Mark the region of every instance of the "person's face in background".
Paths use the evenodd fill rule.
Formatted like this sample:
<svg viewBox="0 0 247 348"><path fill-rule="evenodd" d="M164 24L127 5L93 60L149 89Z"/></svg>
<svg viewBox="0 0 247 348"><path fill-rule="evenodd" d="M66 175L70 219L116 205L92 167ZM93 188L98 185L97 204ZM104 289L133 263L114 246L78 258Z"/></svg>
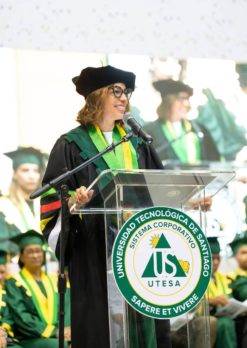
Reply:
<svg viewBox="0 0 247 348"><path fill-rule="evenodd" d="M26 163L22 164L15 170L14 175L14 179L15 181L24 192L29 193L33 192L38 186L39 185L40 177L40 170L38 165L36 164L29 163Z"/></svg>
<svg viewBox="0 0 247 348"><path fill-rule="evenodd" d="M221 259L219 254L212 254L212 267L213 265L212 270L213 274L218 270L220 263Z"/></svg>
<svg viewBox="0 0 247 348"><path fill-rule="evenodd" d="M127 90L125 84L121 83L117 83L112 86L108 88L108 92L105 101L104 106L103 119L105 118L109 119L110 118L113 122L118 120L122 120L123 116L126 111L127 106L129 102L128 97L122 92Z"/></svg>
<svg viewBox="0 0 247 348"><path fill-rule="evenodd" d="M44 252L41 246L39 245L34 245L29 245L25 247L20 256L20 259L21 261L28 270L35 270L41 268L44 262Z"/></svg>
<svg viewBox="0 0 247 348"><path fill-rule="evenodd" d="M170 110L168 117L171 122L176 122L180 121L184 119L187 119L187 115L190 109L190 102L189 100L190 96L185 92L181 92L176 95L172 104Z"/></svg>
<svg viewBox="0 0 247 348"><path fill-rule="evenodd" d="M236 254L236 260L238 264L239 267L243 270L247 271L247 245L244 245L240 247L239 248Z"/></svg>
<svg viewBox="0 0 247 348"><path fill-rule="evenodd" d="M6 265L2 265L4 264L0 265L0 283L2 286L4 282L6 277L7 269Z"/></svg>

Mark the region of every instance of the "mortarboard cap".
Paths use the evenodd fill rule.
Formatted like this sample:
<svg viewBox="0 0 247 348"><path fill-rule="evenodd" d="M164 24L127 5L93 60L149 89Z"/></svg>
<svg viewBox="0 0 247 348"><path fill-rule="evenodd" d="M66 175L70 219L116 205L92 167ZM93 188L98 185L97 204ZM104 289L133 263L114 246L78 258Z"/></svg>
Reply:
<svg viewBox="0 0 247 348"><path fill-rule="evenodd" d="M40 169L44 167L44 161L45 155L40 151L39 150L32 147L18 147L17 150L10 152L4 154L11 159L12 159L13 167L14 171L15 170L22 164L26 163L37 164L40 168Z"/></svg>
<svg viewBox="0 0 247 348"><path fill-rule="evenodd" d="M31 245L38 245L42 246L45 244L45 240L43 236L43 235L33 230L30 230L26 232L18 235L10 239L12 241L19 246L20 250L23 250L26 246Z"/></svg>
<svg viewBox="0 0 247 348"><path fill-rule="evenodd" d="M153 82L153 87L159 92L160 92L162 98L164 98L166 95L173 94L175 95L181 92L185 92L190 96L194 95L193 94L193 89L189 86L180 81L176 81L171 79L163 79L165 80L160 80Z"/></svg>
<svg viewBox="0 0 247 348"><path fill-rule="evenodd" d="M229 242L229 244L231 248L234 255L235 255L240 247L244 245L247 245L247 232L243 232L245 233L237 234L234 239L230 244Z"/></svg>
<svg viewBox="0 0 247 348"><path fill-rule="evenodd" d="M79 76L72 78L72 80L76 87L76 91L80 94L87 98L88 95L96 90L110 85L116 83L120 82L125 84L126 88L133 90L135 89L135 75L134 73L118 69L109 65L108 66L95 68L93 67L88 67L82 70Z"/></svg>

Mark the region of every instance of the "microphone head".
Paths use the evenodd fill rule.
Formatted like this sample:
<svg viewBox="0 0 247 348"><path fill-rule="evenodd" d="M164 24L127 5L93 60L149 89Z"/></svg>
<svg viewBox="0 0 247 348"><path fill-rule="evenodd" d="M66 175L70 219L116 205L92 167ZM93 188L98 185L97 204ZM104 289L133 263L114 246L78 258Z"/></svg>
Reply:
<svg viewBox="0 0 247 348"><path fill-rule="evenodd" d="M138 137L142 138L146 143L151 144L153 140L153 138L143 130L141 125L136 120L129 112L128 112L124 114L123 119L124 123L128 125L131 129L132 132Z"/></svg>

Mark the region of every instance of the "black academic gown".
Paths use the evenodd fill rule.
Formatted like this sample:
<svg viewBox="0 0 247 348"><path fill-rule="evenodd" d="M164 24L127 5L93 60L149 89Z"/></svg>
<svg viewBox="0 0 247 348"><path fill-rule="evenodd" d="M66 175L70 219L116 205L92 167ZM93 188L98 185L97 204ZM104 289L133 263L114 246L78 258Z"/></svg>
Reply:
<svg viewBox="0 0 247 348"><path fill-rule="evenodd" d="M109 348L109 340L108 311L107 298L106 265L104 220L102 215L86 215L81 218L77 215L70 216L70 231L68 244L66 252L66 257L69 267L69 273L71 288L71 308L72 344L73 348ZM98 152L88 135L84 133L85 137L80 138L78 134L79 127L70 133L75 141L68 140L68 136L64 135L59 138L51 152L47 168L43 180L43 185L58 175L77 166L94 155ZM67 181L70 190L74 190L82 185L87 187L98 175L101 171L108 168L104 160L100 158L96 165L92 164L76 174ZM139 168L154 169L161 166L160 162L154 157L145 144L140 144L134 139L132 143L137 151ZM156 347L170 348L169 327L169 321L156 321L157 341L160 342ZM44 214L43 218L53 217L46 225L43 231L47 239L53 227L54 227L59 211L58 209ZM57 199L54 194L41 199L42 205L51 203ZM85 133L87 128L82 127Z"/></svg>
<svg viewBox="0 0 247 348"><path fill-rule="evenodd" d="M153 144L161 160L173 160L179 162L179 159L172 146L169 142L162 129L162 122L158 119L154 121L149 123L144 126L145 130L153 137ZM203 136L200 138L201 152L201 161L220 161L220 156L216 146L211 136L207 130L197 122L195 120L192 125L192 131L196 133L201 132Z"/></svg>

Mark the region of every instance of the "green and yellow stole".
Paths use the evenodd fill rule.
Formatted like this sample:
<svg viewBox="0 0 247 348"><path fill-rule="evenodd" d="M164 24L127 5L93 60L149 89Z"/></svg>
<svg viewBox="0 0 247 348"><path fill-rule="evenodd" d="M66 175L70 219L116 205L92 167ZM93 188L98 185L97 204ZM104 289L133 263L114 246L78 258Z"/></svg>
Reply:
<svg viewBox="0 0 247 348"><path fill-rule="evenodd" d="M210 281L207 292L209 297L209 298L213 298L217 296L219 296L223 294L225 295L229 295L231 293L231 289L229 287L229 281L225 275L218 272L215 272L214 276L214 280L213 277Z"/></svg>
<svg viewBox="0 0 247 348"><path fill-rule="evenodd" d="M105 161L110 169L138 169L138 164L136 151L130 141L121 144L116 147L115 150L105 154L103 157ZM98 125L90 125L88 128L90 138L96 147L99 152L102 151L109 145L106 140L103 134ZM115 143L121 140L122 137L126 135L126 131L124 129L120 124L116 124L113 130L113 142Z"/></svg>
<svg viewBox="0 0 247 348"><path fill-rule="evenodd" d="M55 282L47 274L42 271L41 274L41 281L46 293L46 297L42 292L38 284L30 272L24 267L19 273L22 285L29 291L32 297L33 302L41 319L48 325L56 325L57 321L58 307L58 297Z"/></svg>
<svg viewBox="0 0 247 348"><path fill-rule="evenodd" d="M175 131L171 122L167 121L162 125L162 130L168 141L181 162L186 164L186 163L190 164L197 163L201 160L201 153L200 142L197 135L192 131L192 126L190 122L184 119L183 124L184 132L178 137L175 132Z"/></svg>

